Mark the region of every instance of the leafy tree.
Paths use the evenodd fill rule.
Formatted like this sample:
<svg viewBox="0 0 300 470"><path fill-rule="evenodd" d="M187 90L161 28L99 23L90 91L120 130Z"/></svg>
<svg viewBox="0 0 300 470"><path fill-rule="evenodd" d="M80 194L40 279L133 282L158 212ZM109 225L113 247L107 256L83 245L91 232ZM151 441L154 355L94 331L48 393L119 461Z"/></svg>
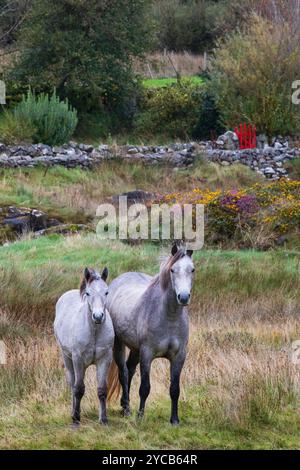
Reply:
<svg viewBox="0 0 300 470"><path fill-rule="evenodd" d="M67 98L77 109L86 111L105 106L115 110L125 106L136 87L136 83L132 68L133 57L142 56L147 47L150 27L147 21L147 11L150 0L50 0L32 0L32 7L22 28L19 39L20 56L10 76L21 84L29 85L37 91L49 91L56 88L60 98Z"/></svg>
<svg viewBox="0 0 300 470"><path fill-rule="evenodd" d="M181 51L186 50L196 53L200 53L211 50L215 44L216 40L227 33L232 31L238 26L242 24L248 17L250 4L253 0L220 0L155 0L153 4L153 14L157 27L157 31L158 47L162 49L166 48L173 51Z"/></svg>

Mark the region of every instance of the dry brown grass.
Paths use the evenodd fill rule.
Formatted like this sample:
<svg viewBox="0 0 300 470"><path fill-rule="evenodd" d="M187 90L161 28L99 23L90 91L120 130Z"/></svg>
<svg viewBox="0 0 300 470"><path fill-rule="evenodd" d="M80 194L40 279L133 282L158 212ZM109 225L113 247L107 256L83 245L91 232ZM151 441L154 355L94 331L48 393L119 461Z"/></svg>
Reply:
<svg viewBox="0 0 300 470"><path fill-rule="evenodd" d="M205 316L193 314L188 358L184 370L182 381L182 392L183 400L187 400L188 392L191 388L203 391L199 398L202 410L207 419L211 419L220 424L229 424L237 426L251 427L255 421L270 419L285 406L295 403L298 396L300 373L299 367L292 365L290 346L291 342L300 335L300 320L292 317L275 318L271 321L263 321L258 319L245 321L241 319L239 308L224 309L210 319ZM1 409L8 405L14 408L15 412L22 415L29 403L39 403L46 407L50 403L58 402L64 409L64 413L68 413L70 399L57 346L54 340L51 330L46 332L36 331L36 335L21 339L7 340L8 362L1 384ZM152 389L149 408L163 395L168 396L168 363L162 359L154 363L152 374ZM83 416L97 410L96 381L94 368L89 368L86 379L87 390L83 405ZM137 407L139 377L135 378L132 395L133 406Z"/></svg>
<svg viewBox="0 0 300 470"><path fill-rule="evenodd" d="M203 55L190 54L192 53L186 51L181 53L170 52L166 53L162 52L156 52L148 55L145 62L139 63L138 61L135 65L136 72L143 76L145 78L171 78L176 77L176 71L182 76L186 77L198 75L205 67L205 61Z"/></svg>

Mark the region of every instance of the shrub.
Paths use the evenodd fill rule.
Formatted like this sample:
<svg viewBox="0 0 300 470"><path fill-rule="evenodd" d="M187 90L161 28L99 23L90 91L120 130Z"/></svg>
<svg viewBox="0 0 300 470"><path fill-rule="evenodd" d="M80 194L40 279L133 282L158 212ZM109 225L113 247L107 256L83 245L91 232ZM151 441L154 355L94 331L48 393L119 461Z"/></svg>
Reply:
<svg viewBox="0 0 300 470"><path fill-rule="evenodd" d="M51 97L47 94L43 93L37 96L29 90L27 96L24 96L22 102L17 105L13 112L16 122L22 122L27 123L34 130L32 138L33 142L37 143L41 142L50 145L59 145L67 142L74 132L78 122L76 110L70 107L67 100L61 102L54 91Z"/></svg>
<svg viewBox="0 0 300 470"><path fill-rule="evenodd" d="M164 134L174 138L186 138L193 134L193 130L198 120L200 107L202 99L202 92L201 87L189 79L184 79L171 86L156 89L146 90L141 103L142 112L137 119L136 126L138 133L143 134Z"/></svg>
<svg viewBox="0 0 300 470"><path fill-rule="evenodd" d="M291 103L292 85L300 70L300 58L298 51L299 34L291 34L290 29L287 24L275 25L268 21L253 15L246 31L232 35L222 43L216 51L213 66L211 88L215 95L217 104L220 110L222 122L226 127L233 127L241 121L247 121L256 125L259 132L264 132L269 136L295 134L300 131L300 116L298 107Z"/></svg>
<svg viewBox="0 0 300 470"><path fill-rule="evenodd" d="M203 93L202 105L199 109L199 115L198 120L193 132L193 137L203 139L212 139L212 132L217 135L219 135L225 130L220 124L220 114L215 101L214 96L207 87Z"/></svg>
<svg viewBox="0 0 300 470"><path fill-rule="evenodd" d="M15 113L6 110L3 114L0 120L0 138L5 144L9 145L13 145L23 143L32 143L34 133L37 131L27 119L21 119L15 115Z"/></svg>
<svg viewBox="0 0 300 470"><path fill-rule="evenodd" d="M240 189L222 192L221 190L213 191L197 188L189 192L175 193L163 197L160 201L171 204L175 202L181 204L204 204L206 208L206 238L208 242L233 240L245 246L258 248L270 246L284 235L299 235L300 225L300 182L282 179L278 182L274 182L266 184L256 184L246 189ZM266 234L262 239L262 232ZM261 236L256 239L257 233Z"/></svg>

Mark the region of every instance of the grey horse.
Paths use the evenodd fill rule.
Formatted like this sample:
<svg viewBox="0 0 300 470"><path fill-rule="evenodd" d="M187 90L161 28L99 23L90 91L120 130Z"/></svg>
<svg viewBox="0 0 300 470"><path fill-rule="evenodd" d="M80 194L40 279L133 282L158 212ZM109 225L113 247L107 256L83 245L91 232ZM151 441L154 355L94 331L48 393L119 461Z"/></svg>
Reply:
<svg viewBox="0 0 300 470"><path fill-rule="evenodd" d="M192 259L192 251L187 251L174 245L172 249L172 255L163 265L159 274L155 278L141 273L125 273L114 280L110 285L107 305L111 315L116 335L114 350L114 358L119 370L118 375L122 390L121 404L125 416L130 413L129 397L131 382L139 362L141 373L141 383L139 391L140 398L139 417L144 416L145 404L150 392L150 370L152 361L156 358L167 358L170 362L171 367L170 371L171 377L170 395L172 400L171 423L175 425L179 424L178 411L178 403L180 392L180 376L185 361L189 332L189 324L187 306L190 301L195 268ZM130 350L129 356L126 362L126 347Z"/></svg>
<svg viewBox="0 0 300 470"><path fill-rule="evenodd" d="M84 277L79 290L71 290L62 295L56 305L56 315L54 325L55 335L61 349L63 359L67 372L67 376L72 392L72 417L74 425L80 423L80 404L85 391L84 379L86 370L91 364L95 364L97 371L98 395L100 402L100 423L107 424L106 404L108 389L107 380L113 355L114 331L111 319L106 307L106 303L108 292L108 287L106 283L108 272L106 267L100 275L96 270L85 268ZM112 368L110 373L114 373Z"/></svg>

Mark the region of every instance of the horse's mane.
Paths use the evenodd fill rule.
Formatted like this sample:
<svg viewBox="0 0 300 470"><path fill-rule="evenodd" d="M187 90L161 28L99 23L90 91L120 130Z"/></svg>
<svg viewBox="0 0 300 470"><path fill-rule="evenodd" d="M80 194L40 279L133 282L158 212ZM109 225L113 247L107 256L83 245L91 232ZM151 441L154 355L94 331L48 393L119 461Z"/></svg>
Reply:
<svg viewBox="0 0 300 470"><path fill-rule="evenodd" d="M182 248L180 248L175 255L173 255L169 257L161 264L160 273L154 277L154 278L149 287L153 287L159 285L159 283L161 287L164 291L168 288L170 277L170 272L174 264L186 255L186 250Z"/></svg>
<svg viewBox="0 0 300 470"><path fill-rule="evenodd" d="M79 290L80 290L80 295L83 299L83 297L85 293L86 287L94 281L100 279L99 273L94 270L92 272L91 270L91 275L88 282L84 276L83 279L82 279Z"/></svg>

